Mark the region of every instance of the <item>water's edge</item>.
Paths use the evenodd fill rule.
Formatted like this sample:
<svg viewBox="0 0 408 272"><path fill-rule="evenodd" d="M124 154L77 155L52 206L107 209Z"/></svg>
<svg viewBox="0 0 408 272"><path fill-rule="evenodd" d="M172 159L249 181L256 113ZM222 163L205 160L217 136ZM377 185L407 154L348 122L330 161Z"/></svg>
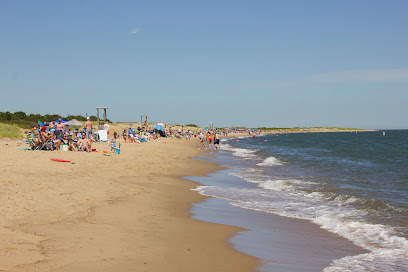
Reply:
<svg viewBox="0 0 408 272"><path fill-rule="evenodd" d="M362 254L367 252L346 239L322 229L317 225L306 220L284 217L276 214L240 208L231 205L229 200L215 198L209 198L202 202L193 204L191 210L192 218L209 222L239 227L248 230L239 232L229 240L236 250L261 259L262 265L258 270L262 272L271 271L321 271L335 260L348 256ZM227 186L231 182L239 182L239 178L230 174L233 170L228 168L209 174L205 177L184 177L184 178L198 183L204 186L210 186L216 184L220 186ZM205 161L214 161L204 157L194 158Z"/></svg>

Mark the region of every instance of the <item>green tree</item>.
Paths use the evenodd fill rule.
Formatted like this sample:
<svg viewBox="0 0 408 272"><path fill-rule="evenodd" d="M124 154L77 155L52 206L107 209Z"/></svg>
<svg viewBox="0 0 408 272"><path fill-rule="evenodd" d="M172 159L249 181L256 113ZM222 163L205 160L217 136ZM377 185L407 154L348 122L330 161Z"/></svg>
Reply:
<svg viewBox="0 0 408 272"><path fill-rule="evenodd" d="M5 111L5 119L6 121L10 121L12 118L12 114L11 113L7 111L6 113Z"/></svg>
<svg viewBox="0 0 408 272"><path fill-rule="evenodd" d="M18 112L14 112L12 115L11 119L14 120L26 120L27 118L27 117L26 113L21 111L16 111Z"/></svg>
<svg viewBox="0 0 408 272"><path fill-rule="evenodd" d="M43 116L39 114L31 114L28 116L28 120L31 121L36 122L40 120L42 121L46 121L44 116Z"/></svg>
<svg viewBox="0 0 408 272"><path fill-rule="evenodd" d="M51 114L46 114L44 117L45 121L50 121L55 119L56 120L60 118L61 118L61 116L56 114L53 114L49 115Z"/></svg>

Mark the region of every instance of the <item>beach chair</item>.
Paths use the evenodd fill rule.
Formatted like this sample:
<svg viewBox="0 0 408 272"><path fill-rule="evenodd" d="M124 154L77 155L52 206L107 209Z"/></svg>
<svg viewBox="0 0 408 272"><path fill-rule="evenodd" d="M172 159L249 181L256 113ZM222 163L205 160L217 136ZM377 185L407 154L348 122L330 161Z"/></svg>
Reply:
<svg viewBox="0 0 408 272"><path fill-rule="evenodd" d="M55 148L55 143L53 139L51 138L47 140L46 140L41 137L40 138L40 142L36 145L34 149L37 150L49 150L53 151Z"/></svg>
<svg viewBox="0 0 408 272"><path fill-rule="evenodd" d="M43 148L43 149L48 150L54 151L55 149L55 143L53 139L52 138L50 139L45 142L44 141Z"/></svg>
<svg viewBox="0 0 408 272"><path fill-rule="evenodd" d="M108 143L108 138L107 131L105 130L98 130L99 142L104 142Z"/></svg>
<svg viewBox="0 0 408 272"><path fill-rule="evenodd" d="M40 136L40 140L37 144L34 140L34 134L31 132L27 134L27 140L29 145L31 149L35 150L39 150L44 149L47 143L45 142L41 139L42 137Z"/></svg>
<svg viewBox="0 0 408 272"><path fill-rule="evenodd" d="M36 149L36 145L37 146L35 142L34 141L34 137L33 133L29 132L26 136L27 136L27 142L30 148L32 149Z"/></svg>

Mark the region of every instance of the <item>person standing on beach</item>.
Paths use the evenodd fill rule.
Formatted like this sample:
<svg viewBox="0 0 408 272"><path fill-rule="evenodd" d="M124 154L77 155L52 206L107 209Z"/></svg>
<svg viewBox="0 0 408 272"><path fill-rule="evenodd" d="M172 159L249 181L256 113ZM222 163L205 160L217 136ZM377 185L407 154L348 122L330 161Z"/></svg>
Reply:
<svg viewBox="0 0 408 272"><path fill-rule="evenodd" d="M215 132L214 135L214 145L215 149L220 149L220 144L219 146L220 139L219 141L219 136L218 132Z"/></svg>
<svg viewBox="0 0 408 272"><path fill-rule="evenodd" d="M116 149L116 143L117 133L115 132L114 131L113 136L111 140L111 152L115 153Z"/></svg>
<svg viewBox="0 0 408 272"><path fill-rule="evenodd" d="M55 129L55 133L57 137L63 137L63 133L65 128L64 124L62 123L62 119L59 119L58 122L58 124L56 124Z"/></svg>
<svg viewBox="0 0 408 272"><path fill-rule="evenodd" d="M49 131L50 131L52 136L56 135L55 134L55 119L54 119L49 123L48 128L49 126Z"/></svg>
<svg viewBox="0 0 408 272"><path fill-rule="evenodd" d="M208 131L207 135L208 145L210 150L211 150L212 140L212 132Z"/></svg>
<svg viewBox="0 0 408 272"><path fill-rule="evenodd" d="M91 121L90 122L90 117L87 117L87 121L86 121L84 126L86 135L87 140L88 138L89 140L92 133L92 131L93 125Z"/></svg>
<svg viewBox="0 0 408 272"><path fill-rule="evenodd" d="M198 147L200 150L200 146L203 145L206 150L207 148L204 143L204 136L202 132L200 131L197 132L198 136L197 136L199 140Z"/></svg>

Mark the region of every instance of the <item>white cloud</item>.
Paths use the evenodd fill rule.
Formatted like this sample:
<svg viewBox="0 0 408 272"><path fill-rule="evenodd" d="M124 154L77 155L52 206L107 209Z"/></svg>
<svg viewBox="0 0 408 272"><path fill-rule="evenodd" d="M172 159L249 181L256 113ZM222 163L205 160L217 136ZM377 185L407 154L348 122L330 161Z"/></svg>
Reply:
<svg viewBox="0 0 408 272"><path fill-rule="evenodd" d="M367 82L390 81L404 81L408 80L408 69L386 69L382 70L363 70L349 71L328 73L320 74L316 75L306 78L306 81L316 83L321 83L344 82Z"/></svg>
<svg viewBox="0 0 408 272"><path fill-rule="evenodd" d="M136 33L140 32L140 28L133 28L132 30L131 28L130 34L138 34Z"/></svg>

